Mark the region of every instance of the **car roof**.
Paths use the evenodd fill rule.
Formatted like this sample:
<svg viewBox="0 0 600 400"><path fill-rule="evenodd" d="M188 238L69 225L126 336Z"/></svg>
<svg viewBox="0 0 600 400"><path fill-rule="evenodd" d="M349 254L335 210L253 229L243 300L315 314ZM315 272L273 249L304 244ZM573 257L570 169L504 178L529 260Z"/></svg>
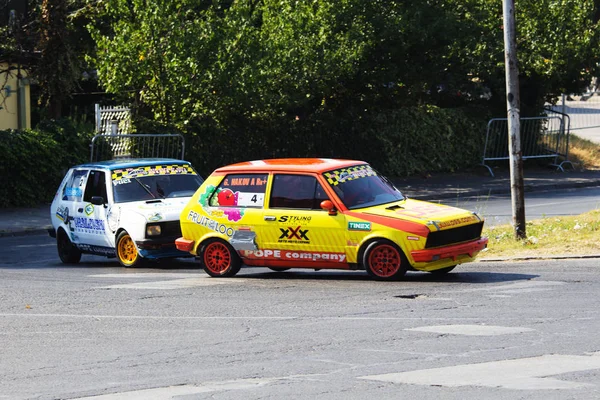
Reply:
<svg viewBox="0 0 600 400"><path fill-rule="evenodd" d="M306 172L321 173L332 170L362 164L368 164L364 161L340 159L316 158L282 158L280 159L268 159L242 162L225 166L217 169L213 172L218 173L245 172L263 172L267 171L290 172Z"/></svg>
<svg viewBox="0 0 600 400"><path fill-rule="evenodd" d="M132 159L117 159L87 163L75 166L74 168L92 168L112 170L126 168L132 168L144 166L150 166L170 164L191 164L187 161L168 158L134 158Z"/></svg>

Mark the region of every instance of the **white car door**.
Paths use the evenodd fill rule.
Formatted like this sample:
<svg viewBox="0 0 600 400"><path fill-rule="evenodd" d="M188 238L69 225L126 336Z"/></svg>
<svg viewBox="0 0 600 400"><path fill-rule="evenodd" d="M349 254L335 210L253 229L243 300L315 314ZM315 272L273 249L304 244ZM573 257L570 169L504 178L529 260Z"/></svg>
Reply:
<svg viewBox="0 0 600 400"><path fill-rule="evenodd" d="M76 208L73 216L74 220L75 232L79 239L80 248L97 253L108 254L114 254L114 246L111 240L110 230L108 228L106 219L108 202L106 172L99 170L90 170L85 186L85 189L81 201L76 203ZM102 204L93 204L93 202L100 203ZM101 197L103 201L98 201Z"/></svg>

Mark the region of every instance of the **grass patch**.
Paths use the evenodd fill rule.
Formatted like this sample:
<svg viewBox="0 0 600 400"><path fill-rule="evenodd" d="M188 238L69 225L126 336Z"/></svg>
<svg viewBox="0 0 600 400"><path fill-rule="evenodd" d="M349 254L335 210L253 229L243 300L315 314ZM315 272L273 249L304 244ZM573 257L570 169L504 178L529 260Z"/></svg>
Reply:
<svg viewBox="0 0 600 400"><path fill-rule="evenodd" d="M509 225L504 225L484 228L483 234L489 238L488 249L480 253L480 258L517 257L563 255L581 255L600 254L600 210L595 210L576 216L549 217L527 222L526 227L527 238L520 241L514 240L514 228Z"/></svg>
<svg viewBox="0 0 600 400"><path fill-rule="evenodd" d="M571 134L569 140L569 160L576 164L578 168L587 169L600 169L600 145L597 144L589 140L581 138L575 135Z"/></svg>

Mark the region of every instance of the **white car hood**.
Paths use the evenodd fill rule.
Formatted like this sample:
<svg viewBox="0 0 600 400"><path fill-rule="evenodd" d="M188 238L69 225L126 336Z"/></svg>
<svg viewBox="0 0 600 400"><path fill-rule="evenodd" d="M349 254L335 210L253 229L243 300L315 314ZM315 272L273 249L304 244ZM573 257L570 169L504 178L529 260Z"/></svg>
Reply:
<svg viewBox="0 0 600 400"><path fill-rule="evenodd" d="M123 215L130 212L136 213L145 217L146 221L149 222L172 221L179 220L181 212L190 199L190 197L183 197L179 198L173 198L161 199L160 201L140 202L122 203L118 205L120 209L120 214Z"/></svg>

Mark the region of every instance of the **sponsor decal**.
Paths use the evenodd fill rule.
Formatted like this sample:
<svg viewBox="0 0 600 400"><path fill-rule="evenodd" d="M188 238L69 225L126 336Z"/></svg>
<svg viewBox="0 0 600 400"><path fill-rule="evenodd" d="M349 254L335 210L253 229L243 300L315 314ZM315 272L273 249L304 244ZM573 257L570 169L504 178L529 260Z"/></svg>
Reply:
<svg viewBox="0 0 600 400"><path fill-rule="evenodd" d="M81 197L82 193L82 192L81 188L77 187L66 187L65 190L64 194L69 197Z"/></svg>
<svg viewBox="0 0 600 400"><path fill-rule="evenodd" d="M233 236L234 232L233 228L227 226L209 218L201 215L191 210L188 215L187 219L192 222L222 234L226 235L231 238Z"/></svg>
<svg viewBox="0 0 600 400"><path fill-rule="evenodd" d="M371 231L371 223L369 222L348 222L348 230L353 231Z"/></svg>
<svg viewBox="0 0 600 400"><path fill-rule="evenodd" d="M79 250L86 252L90 252L96 254L111 256L115 256L115 249L113 248L97 246L90 245L84 244L78 244L77 246Z"/></svg>
<svg viewBox="0 0 600 400"><path fill-rule="evenodd" d="M123 178L119 180L113 180L113 185L115 186L119 185L132 183L130 182L132 181L128 178Z"/></svg>
<svg viewBox="0 0 600 400"><path fill-rule="evenodd" d="M225 189L232 193L225 192L221 190L217 190L214 197L212 195L215 189L215 185L210 185L206 187L205 192L201 194L198 201L204 211L209 215L216 218L227 218L228 221L235 222L239 221L243 218L245 211L243 208L210 208L215 207L224 206L220 203L219 196L221 196L221 200L228 204L232 202L234 207L237 202L237 198L235 193L228 189ZM209 206L209 199L211 204Z"/></svg>
<svg viewBox="0 0 600 400"><path fill-rule="evenodd" d="M197 175L190 165L185 165L177 164L175 165L161 165L153 166L135 167L123 169L117 169L112 172L112 181L119 181L125 179L147 176L162 175L179 175L184 174Z"/></svg>
<svg viewBox="0 0 600 400"><path fill-rule="evenodd" d="M153 222L161 221L163 219L163 215L159 212L154 212L156 213L149 214L148 218L147 216L148 221Z"/></svg>
<svg viewBox="0 0 600 400"><path fill-rule="evenodd" d="M64 222L68 222L69 211L68 207L64 206L65 207L58 207L56 211L56 215L57 217L58 218Z"/></svg>
<svg viewBox="0 0 600 400"><path fill-rule="evenodd" d="M302 230L300 225L299 227L293 228L280 228L281 234L278 240L279 243L310 243L310 240L307 235L309 231L308 229Z"/></svg>
<svg viewBox="0 0 600 400"><path fill-rule="evenodd" d="M438 228L441 229L466 223L471 222L478 222L479 220L476 216L472 215L470 216L452 220L451 221L439 222L437 224Z"/></svg>
<svg viewBox="0 0 600 400"><path fill-rule="evenodd" d="M416 236L409 236L408 235L407 240L413 241L417 241L421 239L420 238Z"/></svg>
<svg viewBox="0 0 600 400"><path fill-rule="evenodd" d="M100 219L87 218L83 217L74 217L73 219L75 226L75 230L82 231L86 233L103 234L105 232L104 221Z"/></svg>
<svg viewBox="0 0 600 400"><path fill-rule="evenodd" d="M298 251L274 250L267 249L263 250L242 250L241 255L247 258L279 260L287 260L294 261L292 260L305 261L329 261L342 263L346 261L346 257L345 253L308 252Z"/></svg>
<svg viewBox="0 0 600 400"><path fill-rule="evenodd" d="M361 165L353 167L344 168L325 173L323 174L327 180L330 185L335 186L341 183L370 176L378 176L373 169L368 165Z"/></svg>
<svg viewBox="0 0 600 400"><path fill-rule="evenodd" d="M284 215L279 217L278 222L282 223L297 224L305 224L303 225L310 223L312 217L310 216L294 216Z"/></svg>
<svg viewBox="0 0 600 400"><path fill-rule="evenodd" d="M86 215L89 216L94 213L94 205L90 204L87 204L84 209Z"/></svg>

